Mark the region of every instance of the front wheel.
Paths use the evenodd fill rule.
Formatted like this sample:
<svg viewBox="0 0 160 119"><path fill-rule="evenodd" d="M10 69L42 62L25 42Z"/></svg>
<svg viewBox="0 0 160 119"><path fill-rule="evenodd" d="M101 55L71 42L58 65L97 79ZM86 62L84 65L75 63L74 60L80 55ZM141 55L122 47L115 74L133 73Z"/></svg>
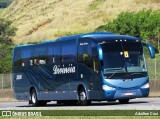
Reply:
<svg viewBox="0 0 160 119"><path fill-rule="evenodd" d="M87 96L85 90L84 89L80 89L78 92L78 98L79 96L78 105L79 105L83 106L88 105L92 102L87 100Z"/></svg>
<svg viewBox="0 0 160 119"><path fill-rule="evenodd" d="M130 99L120 99L119 102L121 104L128 104L129 100Z"/></svg>

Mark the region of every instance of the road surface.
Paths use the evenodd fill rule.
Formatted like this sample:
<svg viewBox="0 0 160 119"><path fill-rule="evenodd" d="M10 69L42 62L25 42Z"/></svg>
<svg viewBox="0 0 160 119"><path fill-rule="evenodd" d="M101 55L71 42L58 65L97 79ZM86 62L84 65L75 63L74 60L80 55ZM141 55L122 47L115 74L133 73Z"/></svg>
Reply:
<svg viewBox="0 0 160 119"><path fill-rule="evenodd" d="M160 110L160 97L155 97L157 98L140 98L129 100L131 101L127 104L119 104L119 102L118 101L114 102L105 102L107 101L99 102L92 102L92 104L88 106L69 106L59 105L55 102L46 103L48 104L45 106L37 107L33 107L26 102L1 102L0 105L0 110L120 110L118 109L123 110Z"/></svg>

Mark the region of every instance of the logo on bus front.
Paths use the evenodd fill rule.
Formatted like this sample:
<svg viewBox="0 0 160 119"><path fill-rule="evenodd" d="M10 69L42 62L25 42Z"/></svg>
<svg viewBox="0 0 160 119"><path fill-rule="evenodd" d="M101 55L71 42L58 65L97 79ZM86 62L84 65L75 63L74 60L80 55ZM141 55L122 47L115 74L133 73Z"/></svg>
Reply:
<svg viewBox="0 0 160 119"><path fill-rule="evenodd" d="M60 65L54 65L53 70L53 74L64 74L71 73L75 73L76 69L74 65L73 67L71 63L68 67L65 67L63 64L63 67L60 67Z"/></svg>

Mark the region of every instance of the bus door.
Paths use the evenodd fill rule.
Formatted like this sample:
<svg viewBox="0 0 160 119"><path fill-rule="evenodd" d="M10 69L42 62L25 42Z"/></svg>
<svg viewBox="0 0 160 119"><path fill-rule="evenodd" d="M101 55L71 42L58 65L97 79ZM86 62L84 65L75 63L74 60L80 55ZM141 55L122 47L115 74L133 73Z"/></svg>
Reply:
<svg viewBox="0 0 160 119"><path fill-rule="evenodd" d="M80 40L79 38L78 47L78 65L79 63L78 68L78 78L79 80L84 82L84 84L86 84L88 86L89 90L95 91L96 89L97 91L97 84L96 80L98 80L98 70L97 65L98 67L97 60L98 60L95 55L93 59L93 57L92 54L94 50L96 52L96 47L93 47L92 39L88 38L81 38ZM94 54L96 55L96 53Z"/></svg>
<svg viewBox="0 0 160 119"><path fill-rule="evenodd" d="M98 56L98 50L96 45L93 45L92 48L92 62L93 64L92 69L94 73L94 80L95 86L94 87L97 93L100 94L98 92L100 89L101 84L100 71L99 63Z"/></svg>

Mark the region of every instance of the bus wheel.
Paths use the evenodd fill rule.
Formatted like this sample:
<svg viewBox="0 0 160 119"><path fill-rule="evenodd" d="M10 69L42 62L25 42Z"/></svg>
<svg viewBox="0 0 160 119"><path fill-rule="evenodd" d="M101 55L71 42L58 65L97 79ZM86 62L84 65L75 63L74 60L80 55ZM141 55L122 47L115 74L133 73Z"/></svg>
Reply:
<svg viewBox="0 0 160 119"><path fill-rule="evenodd" d="M37 97L36 90L34 89L32 89L31 94L31 102L33 106L38 106L40 104Z"/></svg>
<svg viewBox="0 0 160 119"><path fill-rule="evenodd" d="M84 89L80 89L78 92L78 98L79 96L78 105L84 106L89 104L91 102L87 100L87 96L85 90Z"/></svg>
<svg viewBox="0 0 160 119"><path fill-rule="evenodd" d="M121 104L128 104L129 100L130 99L120 99L119 102Z"/></svg>

